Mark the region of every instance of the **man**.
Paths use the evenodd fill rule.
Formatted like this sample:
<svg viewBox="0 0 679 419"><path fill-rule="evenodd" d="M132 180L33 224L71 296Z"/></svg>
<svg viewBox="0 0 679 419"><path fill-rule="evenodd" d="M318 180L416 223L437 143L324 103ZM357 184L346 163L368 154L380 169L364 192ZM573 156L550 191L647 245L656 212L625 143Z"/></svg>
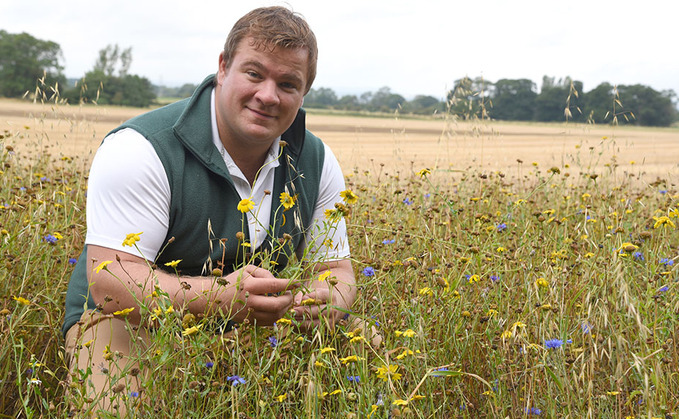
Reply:
<svg viewBox="0 0 679 419"><path fill-rule="evenodd" d="M107 353L123 355L118 369L129 368L124 359L140 341L149 341L148 332L140 322L140 304L155 292L170 296L175 310L237 323L245 321L269 326L292 310L303 329L310 329L327 320L332 325L352 306L356 292L344 221L323 232L325 210L333 211L345 184L337 160L318 138L305 130L302 103L315 78L317 57L316 37L302 18L283 7L253 9L235 24L220 55L217 75L206 78L191 98L131 119L106 137L93 161L88 186L86 247L69 282L64 328L67 354L72 360L72 371L92 369L91 381L97 398L110 389L115 371L101 371ZM312 279L304 286L276 276L274 269L284 268L292 251L309 260ZM134 382L123 381L127 391L134 390ZM136 325L134 339L126 323ZM271 269L255 266L255 259ZM99 407L108 408L105 396ZM322 282L319 277L333 278Z"/></svg>

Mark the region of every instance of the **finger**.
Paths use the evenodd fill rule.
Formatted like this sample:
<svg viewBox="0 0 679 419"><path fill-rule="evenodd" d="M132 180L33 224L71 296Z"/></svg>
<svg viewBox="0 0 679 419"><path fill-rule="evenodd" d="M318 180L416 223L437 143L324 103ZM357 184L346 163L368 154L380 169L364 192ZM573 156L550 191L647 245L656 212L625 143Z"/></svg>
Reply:
<svg viewBox="0 0 679 419"><path fill-rule="evenodd" d="M243 280L241 284L241 289L247 291L252 294L256 294L261 295L282 293L292 289L288 279L277 278L273 277L259 277L251 276Z"/></svg>
<svg viewBox="0 0 679 419"><path fill-rule="evenodd" d="M291 293L287 292L281 295L271 296L252 294L250 294L246 302L246 307L255 312L270 313L274 313L279 316L278 318L282 317L293 305L293 298Z"/></svg>

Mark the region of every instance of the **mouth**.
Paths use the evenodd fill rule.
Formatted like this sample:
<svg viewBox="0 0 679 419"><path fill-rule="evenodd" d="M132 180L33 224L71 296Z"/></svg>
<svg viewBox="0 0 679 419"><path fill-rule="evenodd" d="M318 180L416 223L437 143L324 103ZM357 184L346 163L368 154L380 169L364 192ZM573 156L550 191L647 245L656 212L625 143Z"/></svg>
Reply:
<svg viewBox="0 0 679 419"><path fill-rule="evenodd" d="M247 109L257 117L263 119L267 119L267 120L271 119L275 119L275 116L264 111L253 108L248 107Z"/></svg>

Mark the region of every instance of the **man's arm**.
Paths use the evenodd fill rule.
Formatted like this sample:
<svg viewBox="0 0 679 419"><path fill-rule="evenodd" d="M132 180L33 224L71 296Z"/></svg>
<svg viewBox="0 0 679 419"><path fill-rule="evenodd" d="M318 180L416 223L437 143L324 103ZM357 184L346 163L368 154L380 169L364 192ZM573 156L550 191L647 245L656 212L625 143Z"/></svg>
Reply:
<svg viewBox="0 0 679 419"><path fill-rule="evenodd" d="M356 284L352 265L350 259L336 261L316 263L311 270L313 277L307 284L309 292L300 292L295 295L294 304L295 318L300 321L303 329L310 329L319 325L322 317L327 320L331 328L344 316L345 312L331 307L336 307L346 310L350 309L356 297ZM322 280L317 279L324 276L327 271L331 272Z"/></svg>
<svg viewBox="0 0 679 419"><path fill-rule="evenodd" d="M140 304L153 304L150 298L157 287L169 296L175 309L186 311L196 314L214 315L218 314L240 323L246 318L257 321L259 325L270 325L284 315L292 307L293 297L288 280L275 278L270 272L265 269L249 265L224 277L226 285L219 285L216 278L203 276L183 277L158 269L152 269L147 261L141 257L100 246L88 245L88 280L93 301L101 307L103 313L110 314L123 309L134 308L126 317L130 322L136 324L140 323ZM97 273L95 268L104 261L113 261Z"/></svg>

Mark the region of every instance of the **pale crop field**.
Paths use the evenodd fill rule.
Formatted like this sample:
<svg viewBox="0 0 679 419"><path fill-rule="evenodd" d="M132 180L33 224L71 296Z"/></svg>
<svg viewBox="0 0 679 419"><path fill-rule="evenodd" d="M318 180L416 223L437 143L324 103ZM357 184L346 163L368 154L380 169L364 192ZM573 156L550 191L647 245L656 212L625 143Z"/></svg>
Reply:
<svg viewBox="0 0 679 419"><path fill-rule="evenodd" d="M152 295L139 307L142 320L154 319L156 327L150 344L129 355L140 363L140 370L113 374L116 353L100 368L111 373L111 389L101 398L137 417L390 418L506 417L593 418L669 418L679 415L679 270L679 189L679 130L569 124L514 124L480 120L464 121L451 115L427 119L333 115L310 111L307 126L330 145L345 171L347 187L359 198L346 200L340 213L347 220L359 295L350 315L365 321L371 328L321 325L314 334L299 333L293 318L283 317L274 328L242 323L233 334L217 335L210 319L191 319L180 306L169 309L167 294ZM1 100L0 105L0 365L0 417L115 417L117 411L93 413L87 387L90 370L69 375L63 355L62 321L65 289L84 240L86 183L88 164L104 134L141 110L118 108L80 107ZM140 392L114 383L127 376L141 384ZM303 276L301 260L282 273L290 278Z"/></svg>

